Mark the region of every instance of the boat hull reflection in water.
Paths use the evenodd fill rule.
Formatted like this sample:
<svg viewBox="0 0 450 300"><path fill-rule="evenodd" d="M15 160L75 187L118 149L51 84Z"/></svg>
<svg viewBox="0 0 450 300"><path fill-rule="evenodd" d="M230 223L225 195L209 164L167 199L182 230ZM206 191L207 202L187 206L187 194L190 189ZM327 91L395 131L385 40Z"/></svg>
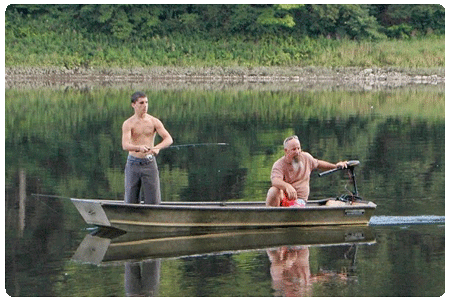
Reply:
<svg viewBox="0 0 450 300"><path fill-rule="evenodd" d="M248 230L192 235L174 236L150 235L135 233L128 233L113 237L109 236L113 232L109 229L105 235L105 228L94 234L87 234L74 255L72 259L76 261L97 264L112 262L160 258L166 258L244 250L261 249L286 245L305 246L340 245L348 245L362 243L375 243L375 239L370 226L333 226L331 227L297 227L270 229Z"/></svg>
<svg viewBox="0 0 450 300"><path fill-rule="evenodd" d="M129 296L157 296L160 276L161 260L167 258L204 255L214 255L259 249L265 249L271 264L270 271L275 294L305 296L310 295L311 282L324 281L338 277L349 281L355 271L356 247L360 244L372 244L376 242L371 228L367 226L332 226L330 227L296 227L253 230L242 230L226 232L179 236L154 234L125 233L107 228L101 228L96 232L87 235L79 246L72 258L75 262L90 263L98 265L123 264L125 269L125 293ZM311 275L309 264L309 247L342 246L347 248L346 257L351 262L344 272L339 273L322 271L318 274Z"/></svg>

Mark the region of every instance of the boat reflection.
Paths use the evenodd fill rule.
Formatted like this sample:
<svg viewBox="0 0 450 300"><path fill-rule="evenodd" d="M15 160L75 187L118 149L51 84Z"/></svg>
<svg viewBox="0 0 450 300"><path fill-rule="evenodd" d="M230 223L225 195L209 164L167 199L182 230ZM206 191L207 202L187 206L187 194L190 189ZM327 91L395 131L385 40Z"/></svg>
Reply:
<svg viewBox="0 0 450 300"><path fill-rule="evenodd" d="M98 265L125 264L125 291L127 296L157 296L160 273L161 259L198 255L239 252L249 250L265 250L271 263L270 272L272 277L273 289L282 295L311 295L311 282L324 281L330 278L342 278L348 280L348 271L344 274L321 271L317 274L311 276L309 260L309 247L342 246L350 251L360 244L375 244L374 234L369 226L358 227L352 226L334 226L332 227L297 227L260 230L244 230L228 232L215 232L196 235L174 236L149 235L134 233L124 233L102 229L94 233L87 234L72 257L73 261Z"/></svg>
<svg viewBox="0 0 450 300"><path fill-rule="evenodd" d="M367 226L333 226L329 227L293 227L272 229L246 230L207 233L195 235L170 236L158 235L150 235L142 233L128 233L122 234L116 231L99 229L101 230L87 235L81 243L72 258L75 261L97 264L124 261L132 261L156 258L169 258L203 254L258 249L263 249L287 245L317 246L326 245L349 245L361 243L374 243L375 239L371 228Z"/></svg>

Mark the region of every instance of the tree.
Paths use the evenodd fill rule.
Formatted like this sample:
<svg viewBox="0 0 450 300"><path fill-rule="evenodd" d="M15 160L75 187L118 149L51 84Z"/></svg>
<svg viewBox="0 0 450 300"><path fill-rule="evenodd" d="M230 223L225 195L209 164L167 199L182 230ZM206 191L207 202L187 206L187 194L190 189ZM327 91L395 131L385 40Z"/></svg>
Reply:
<svg viewBox="0 0 450 300"><path fill-rule="evenodd" d="M420 33L421 34L426 34L431 32L437 34L445 34L445 8L440 5L432 4L418 5L403 4L399 5L373 5L373 12L379 23L390 37L401 37L402 34L408 36Z"/></svg>
<svg viewBox="0 0 450 300"><path fill-rule="evenodd" d="M266 34L288 33L293 38L322 36L331 38L376 39L386 35L399 38L423 34L445 34L445 8L440 5L431 4L421 5L404 4L398 5L385 4L381 5L353 4L251 4L223 4L219 5L203 4L127 4L113 5L109 4L57 5L18 4L8 6L5 13L5 22L7 34L17 37L31 35L35 31L44 30L60 31L73 30L92 37L102 34L120 41L129 41L133 39L151 38L157 35L162 36L195 34L202 37L213 38L226 38L238 35L251 36L257 40Z"/></svg>
<svg viewBox="0 0 450 300"><path fill-rule="evenodd" d="M259 24L271 26L294 27L296 24L291 14L288 13L289 10L301 8L302 4L278 4L264 10L258 18L257 21Z"/></svg>
<svg viewBox="0 0 450 300"><path fill-rule="evenodd" d="M379 27L377 23L376 18L370 15L368 7L364 5L307 5L301 16L303 26L310 36L323 36L340 38L343 37L348 37L354 39L360 39L367 38L371 39L380 37L378 31Z"/></svg>

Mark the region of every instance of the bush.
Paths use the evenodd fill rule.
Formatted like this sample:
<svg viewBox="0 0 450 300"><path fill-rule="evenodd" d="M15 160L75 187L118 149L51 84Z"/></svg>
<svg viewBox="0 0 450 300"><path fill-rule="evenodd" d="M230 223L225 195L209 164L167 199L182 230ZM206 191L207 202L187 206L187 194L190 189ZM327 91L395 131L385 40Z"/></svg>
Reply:
<svg viewBox="0 0 450 300"><path fill-rule="evenodd" d="M420 30L440 31L443 11L438 6L416 6L394 7L390 5L295 5L291 6L253 5L38 5L9 5L5 14L5 52L6 66L64 66L68 68L82 67L173 66L365 66L431 67L441 66L444 55L444 36L433 38L431 34L426 35L432 43L427 47L434 47L434 51L427 51L428 62L418 58L420 54L405 49L400 51L404 57L397 56L396 52L376 47L377 43L383 44L387 36L398 39L388 43L391 48L414 35L426 36ZM396 25L400 14L409 17ZM418 16L417 24L411 23L410 16ZM383 13L385 23L380 22Z"/></svg>

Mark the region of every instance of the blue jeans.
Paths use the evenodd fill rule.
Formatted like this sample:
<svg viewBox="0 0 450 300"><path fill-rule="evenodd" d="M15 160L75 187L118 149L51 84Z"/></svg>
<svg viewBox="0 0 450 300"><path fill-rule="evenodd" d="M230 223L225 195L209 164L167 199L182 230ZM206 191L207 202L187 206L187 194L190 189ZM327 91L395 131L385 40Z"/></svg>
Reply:
<svg viewBox="0 0 450 300"><path fill-rule="evenodd" d="M160 204L161 200L160 186L159 173L155 157L140 159L129 154L125 168L125 203L140 203L142 199L145 204Z"/></svg>

